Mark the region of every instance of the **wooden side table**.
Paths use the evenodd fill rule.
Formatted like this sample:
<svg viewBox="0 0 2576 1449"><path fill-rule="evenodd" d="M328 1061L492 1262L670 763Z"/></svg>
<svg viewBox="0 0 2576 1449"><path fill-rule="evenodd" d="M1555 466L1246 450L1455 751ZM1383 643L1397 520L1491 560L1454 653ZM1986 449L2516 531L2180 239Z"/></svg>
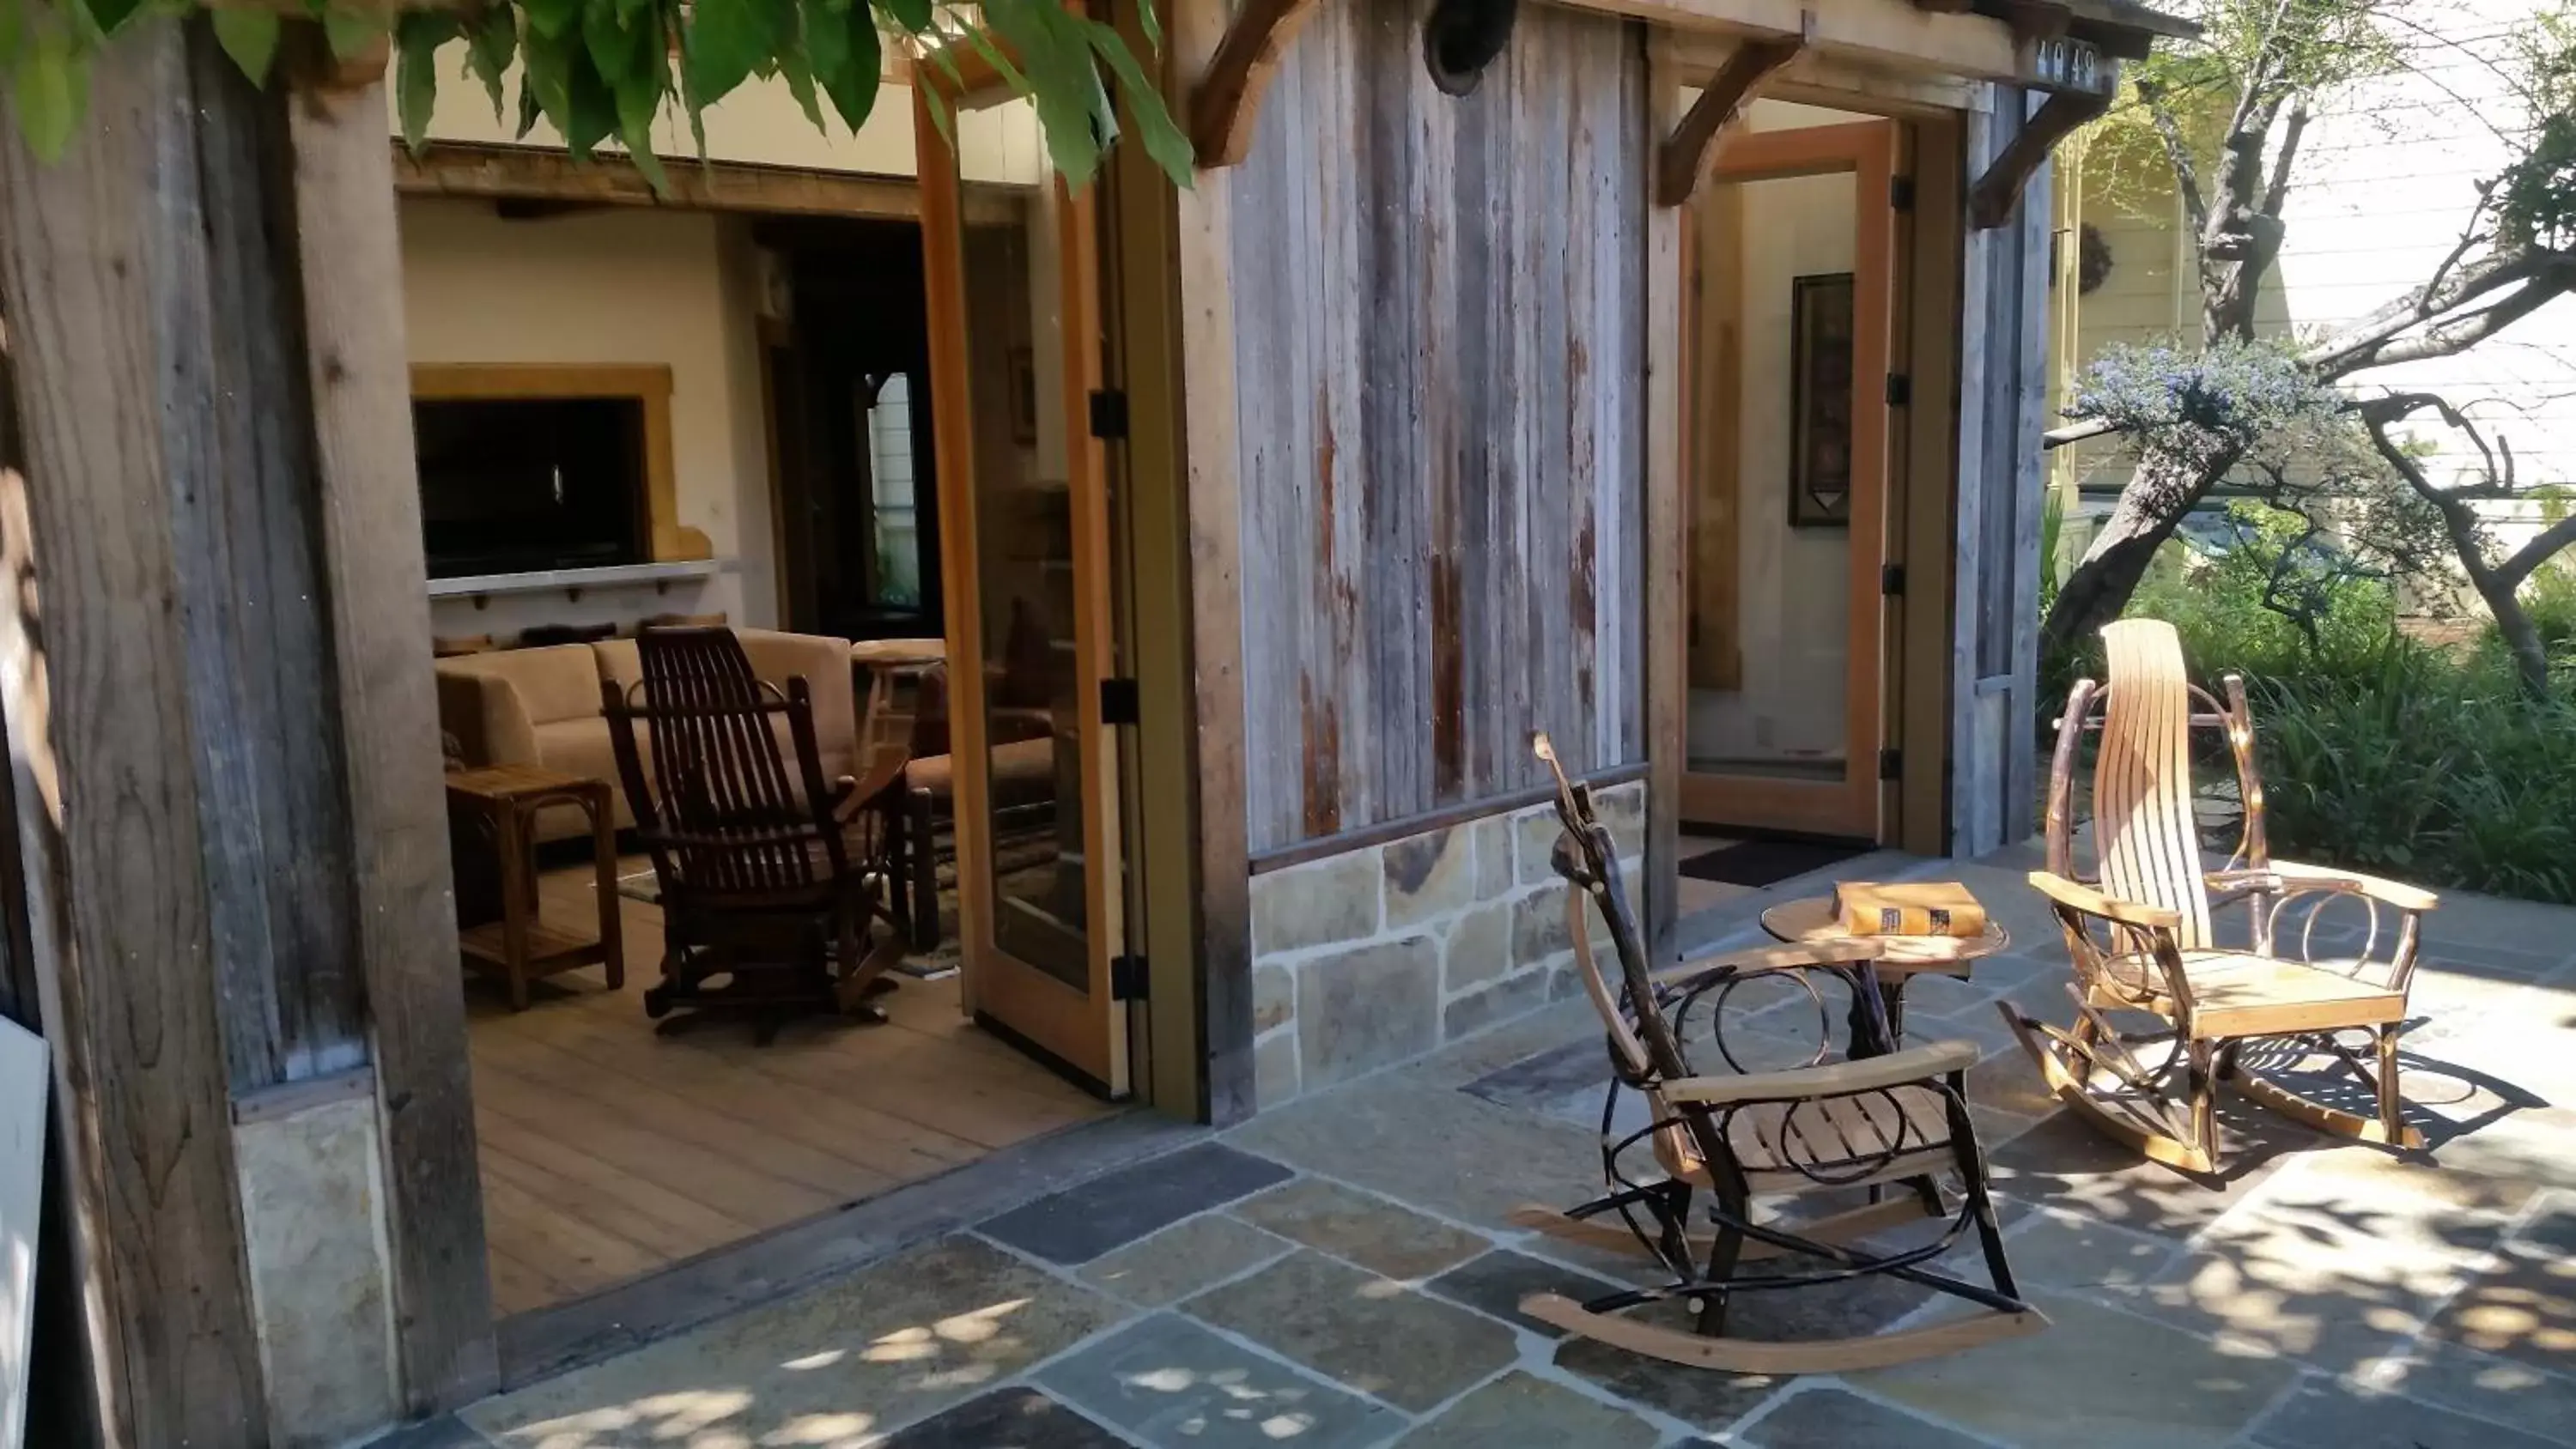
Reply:
<svg viewBox="0 0 2576 1449"><path fill-rule="evenodd" d="M1849 1024L1851 1034L1846 1053L1852 1060L1893 1050L1902 1045L1904 988L1916 975L1937 974L1966 980L1973 961L2005 950L2010 940L2004 926L1990 918L1983 933L1973 938L1917 936L1874 937L1884 952L1874 966L1889 1039L1883 1044L1871 1042L1861 1002L1855 1001ZM1832 895L1795 899L1768 908L1760 915L1763 928L1775 938L1785 943L1815 943L1848 940Z"/></svg>
<svg viewBox="0 0 2576 1449"><path fill-rule="evenodd" d="M881 744L896 742L891 736L900 729L907 740L912 715L895 711L894 697L897 684L910 684L917 692L921 674L946 662L945 639L885 639L854 641L851 646L852 664L869 676L862 704L859 745L863 770Z"/></svg>
<svg viewBox="0 0 2576 1449"><path fill-rule="evenodd" d="M533 766L508 765L466 769L445 776L450 805L489 823L499 859L502 919L462 926L459 943L468 966L497 970L507 977L513 1010L527 1009L530 981L597 962L604 965L609 989L622 989L625 975L621 939L613 793L610 783ZM597 882L598 920L595 933L558 927L543 920L537 896L532 829L536 815L544 806L568 804L583 810L591 824Z"/></svg>

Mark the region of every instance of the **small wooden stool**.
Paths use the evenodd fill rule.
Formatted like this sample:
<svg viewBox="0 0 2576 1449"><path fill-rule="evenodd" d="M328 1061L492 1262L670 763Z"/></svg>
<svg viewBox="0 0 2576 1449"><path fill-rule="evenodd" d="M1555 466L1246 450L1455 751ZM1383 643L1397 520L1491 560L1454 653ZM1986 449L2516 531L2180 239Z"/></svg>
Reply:
<svg viewBox="0 0 2576 1449"><path fill-rule="evenodd" d="M481 819L491 826L499 859L502 918L496 922L460 924L460 946L468 967L496 968L507 977L513 1010L528 1008L530 980L602 962L610 990L622 989L625 976L620 925L613 792L609 782L521 764L457 770L444 778L451 807ZM565 803L582 809L591 822L597 882L598 922L595 934L560 928L543 921L537 897L532 827L539 809Z"/></svg>

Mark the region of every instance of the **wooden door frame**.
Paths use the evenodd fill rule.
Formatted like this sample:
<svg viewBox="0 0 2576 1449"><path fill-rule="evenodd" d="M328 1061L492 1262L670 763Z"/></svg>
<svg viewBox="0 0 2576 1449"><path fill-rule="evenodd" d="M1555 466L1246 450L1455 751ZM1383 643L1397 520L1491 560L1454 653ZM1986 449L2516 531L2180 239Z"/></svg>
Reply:
<svg viewBox="0 0 2576 1449"><path fill-rule="evenodd" d="M961 1001L966 1010L1024 1040L1118 1098L1128 1094L1135 1076L1129 1024L1111 989L1111 959L1124 951L1125 896L1108 863L1123 860L1118 813L1118 755L1095 711L1083 711L1083 822L1088 912L1084 933L1089 981L1081 992L1003 953L994 936L1000 902L986 839L990 804L984 771L965 762L987 760L983 678L960 663L981 657L982 619L963 245L964 218L955 158L932 121L933 89L952 107L977 97L935 82L915 90L917 167L930 323L930 361L948 670L953 819L962 955ZM1114 670L1116 617L1110 584L1106 461L1101 442L1081 425L1100 374L1101 294L1095 192L1071 193L1050 176L1059 201L1055 217L1064 356L1062 408L1074 555L1094 565L1076 570L1075 624L1077 701L1088 699ZM1005 990L1016 996L1006 1017L992 1010Z"/></svg>
<svg viewBox="0 0 2576 1449"><path fill-rule="evenodd" d="M1767 826L1816 834L1885 836L1888 822L1876 751L1886 729L1890 626L1879 566L1891 557L1893 503L1903 490L1895 463L1898 425L1894 406L1854 407L1884 421L1876 428L1855 428L1849 593L1852 644L1845 664L1845 774L1837 785L1696 773L1688 766L1688 663L1681 664L1682 698L1676 739L1678 815L1684 821L1758 817ZM1868 379L1886 377L1895 369L1896 211L1890 196L1901 126L1890 118L1834 125L1736 133L1721 143L1710 180L1721 185L1813 175L1851 173L1855 187L1854 340L1855 402L1869 398ZM1681 619L1665 650L1687 651L1687 592ZM1685 532L1697 478L1686 473L1681 485ZM1685 409L1684 458L1694 457L1693 409Z"/></svg>

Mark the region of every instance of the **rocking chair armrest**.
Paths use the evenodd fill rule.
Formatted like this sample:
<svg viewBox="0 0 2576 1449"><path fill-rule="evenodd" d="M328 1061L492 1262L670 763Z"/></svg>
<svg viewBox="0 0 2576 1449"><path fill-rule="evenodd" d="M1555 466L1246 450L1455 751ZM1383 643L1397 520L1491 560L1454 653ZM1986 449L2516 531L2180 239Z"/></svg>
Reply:
<svg viewBox="0 0 2576 1449"><path fill-rule="evenodd" d="M2094 917L2142 929L2174 930L2180 926L2181 917L2177 911L2131 902L2121 901L2049 871L2035 870L2028 874L2028 884L2058 905Z"/></svg>
<svg viewBox="0 0 2576 1449"><path fill-rule="evenodd" d="M2273 860L2269 865L2270 873L2291 890L2330 890L2362 895L2405 911L2420 913L2437 908L2439 895L2423 889L2350 870Z"/></svg>
<svg viewBox="0 0 2576 1449"><path fill-rule="evenodd" d="M1659 1092L1668 1103L1719 1106L1751 1101L1815 1099L1917 1084L1975 1067L1982 1055L1976 1044L1962 1040L1942 1040L1883 1055L1823 1065L1732 1075L1688 1078L1663 1083Z"/></svg>
<svg viewBox="0 0 2576 1449"><path fill-rule="evenodd" d="M1690 982L1719 971L1729 971L1739 976L1832 967L1874 960L1885 954L1883 944L1868 937L1776 944L1702 956L1653 973L1657 985L1672 985Z"/></svg>

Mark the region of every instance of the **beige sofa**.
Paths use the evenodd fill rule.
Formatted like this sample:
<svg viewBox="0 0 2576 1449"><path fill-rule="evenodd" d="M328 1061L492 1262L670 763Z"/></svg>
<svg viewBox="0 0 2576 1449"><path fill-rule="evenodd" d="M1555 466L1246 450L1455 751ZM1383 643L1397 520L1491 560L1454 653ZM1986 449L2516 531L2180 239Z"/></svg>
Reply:
<svg viewBox="0 0 2576 1449"><path fill-rule="evenodd" d="M466 765L533 764L617 784L617 770L600 696L603 681L629 689L640 677L640 660L633 639L488 652L440 659L435 662L440 720ZM842 639L750 629L735 630L759 677L784 688L789 678L802 677L810 690L822 769L826 781L857 773L858 746L848 642ZM535 830L540 842L582 835L589 828L579 810L565 805L541 812ZM618 829L634 823L621 791L615 804Z"/></svg>

